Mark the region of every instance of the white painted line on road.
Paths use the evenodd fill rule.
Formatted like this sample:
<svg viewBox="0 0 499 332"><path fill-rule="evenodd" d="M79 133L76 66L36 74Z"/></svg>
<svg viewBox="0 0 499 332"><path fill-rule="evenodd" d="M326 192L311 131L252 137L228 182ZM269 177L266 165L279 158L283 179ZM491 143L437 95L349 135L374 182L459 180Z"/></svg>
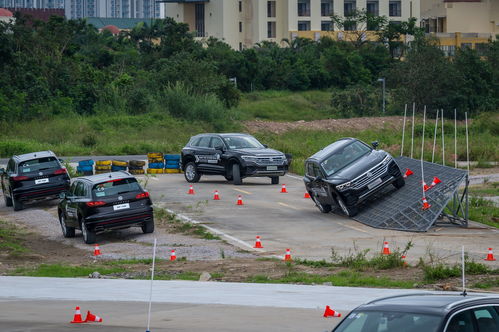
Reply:
<svg viewBox="0 0 499 332"><path fill-rule="evenodd" d="M286 176L296 179L300 180L304 179L302 177L294 176L295 175L286 174Z"/></svg>
<svg viewBox="0 0 499 332"><path fill-rule="evenodd" d="M252 193L241 189L233 188L232 188L233 190L246 194L251 195Z"/></svg>
<svg viewBox="0 0 499 332"><path fill-rule="evenodd" d="M340 223L344 226L351 229L361 232L369 234L370 232L364 230L358 227L342 223Z"/></svg>
<svg viewBox="0 0 499 332"><path fill-rule="evenodd" d="M282 202L278 202L279 205L293 209L298 210L299 210L299 209L295 207Z"/></svg>
<svg viewBox="0 0 499 332"><path fill-rule="evenodd" d="M263 250L256 248L254 248L249 244L244 241L232 236L225 233L224 232L209 226L202 224L202 223L182 214L176 212L170 209L166 208L165 209L166 211L177 216L177 217L193 224L197 224L203 227L216 234L224 237L245 247L257 252L264 252Z"/></svg>

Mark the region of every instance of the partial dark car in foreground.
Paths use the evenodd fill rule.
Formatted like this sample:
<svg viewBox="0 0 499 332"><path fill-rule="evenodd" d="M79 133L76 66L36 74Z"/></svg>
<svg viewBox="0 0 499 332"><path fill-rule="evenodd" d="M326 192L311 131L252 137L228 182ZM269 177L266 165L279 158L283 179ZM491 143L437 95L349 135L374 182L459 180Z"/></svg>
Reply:
<svg viewBox="0 0 499 332"><path fill-rule="evenodd" d="M223 175L227 180L232 181L236 185L241 184L244 177L269 177L272 184L279 184L279 176L284 176L287 172L290 161L290 157L279 151L268 148L251 135L236 133L226 133L224 134L202 134L192 137L188 143L183 149L181 155L181 167L188 182L198 182L202 175Z"/></svg>
<svg viewBox="0 0 499 332"><path fill-rule="evenodd" d="M6 169L0 169L0 173L1 185L6 206L13 206L15 211L22 210L25 202L43 199L54 199L58 197L61 192L65 191L69 188L70 178L66 170L62 165L56 155L51 151L41 151L20 155L15 155L9 159Z"/></svg>
<svg viewBox="0 0 499 332"><path fill-rule="evenodd" d="M332 332L499 332L499 295L486 296L478 295L440 294L409 294L407 295L389 297L378 299L358 307L351 312L334 328Z"/></svg>
<svg viewBox="0 0 499 332"><path fill-rule="evenodd" d="M81 229L85 243L90 244L96 242L96 234L108 230L114 230L132 227L141 227L144 233L152 233L154 229L154 223L152 203L148 192L144 191L134 176L125 171L121 171L78 178L74 179L68 192L62 193L58 209L59 220L64 237L75 237L75 229Z"/></svg>
<svg viewBox="0 0 499 332"><path fill-rule="evenodd" d="M358 212L358 205L386 186L393 184L396 188L400 188L406 184L399 167L390 154L382 150L376 150L377 142L373 142L372 147L365 143L354 138L343 138L329 145L306 160L304 181L307 190L321 212L326 213L330 212L333 206L338 205L347 216L355 216Z"/></svg>

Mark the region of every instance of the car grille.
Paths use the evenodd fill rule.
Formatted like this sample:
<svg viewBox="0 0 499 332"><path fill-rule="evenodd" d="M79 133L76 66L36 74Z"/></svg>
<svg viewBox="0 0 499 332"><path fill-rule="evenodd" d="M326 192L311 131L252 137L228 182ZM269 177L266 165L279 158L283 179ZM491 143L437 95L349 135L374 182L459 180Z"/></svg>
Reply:
<svg viewBox="0 0 499 332"><path fill-rule="evenodd" d="M261 156L257 157L257 164L262 165L283 165L285 160L285 157L283 156L274 155L271 155L267 156Z"/></svg>
<svg viewBox="0 0 499 332"><path fill-rule="evenodd" d="M387 172L388 165L384 165L381 163L370 170L366 172L351 182L351 184L350 188L355 189L357 190L362 188L369 184L371 182L377 179Z"/></svg>

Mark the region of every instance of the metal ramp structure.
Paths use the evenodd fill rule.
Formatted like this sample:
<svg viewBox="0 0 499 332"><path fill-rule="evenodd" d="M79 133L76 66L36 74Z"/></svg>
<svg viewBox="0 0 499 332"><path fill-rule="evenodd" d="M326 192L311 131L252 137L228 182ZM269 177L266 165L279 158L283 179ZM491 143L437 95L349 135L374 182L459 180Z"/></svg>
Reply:
<svg viewBox="0 0 499 332"><path fill-rule="evenodd" d="M425 181L428 185L432 183L433 177L437 176L442 182L427 191L425 195L431 207L426 210L422 209L421 161L405 157L397 157L396 160L403 174L407 168L415 173L407 178L405 186L397 190L394 186L389 186L378 193L373 197L360 205L359 212L353 219L372 227L384 229L418 232L424 232L437 223L437 218L439 223L448 225L453 224L466 227L468 214L468 197L467 192L468 176L466 171L428 162L424 162ZM459 188L464 181L466 186L463 193L459 195Z"/></svg>

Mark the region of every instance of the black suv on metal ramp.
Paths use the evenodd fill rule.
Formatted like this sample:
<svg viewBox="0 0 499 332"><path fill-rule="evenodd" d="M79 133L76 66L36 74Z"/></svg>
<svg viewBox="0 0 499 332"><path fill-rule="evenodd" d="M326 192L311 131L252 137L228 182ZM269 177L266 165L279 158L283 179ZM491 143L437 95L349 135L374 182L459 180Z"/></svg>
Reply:
<svg viewBox="0 0 499 332"><path fill-rule="evenodd" d="M236 133L225 133L223 134L202 134L192 137L188 143L183 149L181 155L181 167L185 174L185 177L188 182L198 182L202 175L223 175L228 180L237 185L241 184L243 178L256 176L261 177L267 177L271 178L271 184L279 184L279 176L285 175L288 170L290 156L287 156L281 152L268 148L251 135Z"/></svg>
<svg viewBox="0 0 499 332"><path fill-rule="evenodd" d="M405 181L397 164L390 154L382 150L376 150L378 143L373 141L373 148L361 141L353 138L343 138L329 145L306 160L304 181L307 190L321 212L326 213L330 212L333 206L338 205L347 216L355 216L358 212L358 204L365 200L389 184L393 184L397 189L405 185Z"/></svg>
<svg viewBox="0 0 499 332"><path fill-rule="evenodd" d="M58 207L59 220L64 237L75 237L75 229L81 229L85 244L95 243L97 233L107 230L114 230L141 226L143 233L152 233L154 229L154 224L152 203L148 192L143 190L134 176L124 171L119 171L74 179L69 192L61 194L61 200Z"/></svg>
<svg viewBox="0 0 499 332"><path fill-rule="evenodd" d="M1 184L6 206L13 206L15 211L24 209L24 202L41 199L53 198L58 198L59 194L69 188L70 178L66 170L61 164L56 155L51 151L41 151L20 155L15 155L9 159L6 170L0 168L0 174Z"/></svg>

